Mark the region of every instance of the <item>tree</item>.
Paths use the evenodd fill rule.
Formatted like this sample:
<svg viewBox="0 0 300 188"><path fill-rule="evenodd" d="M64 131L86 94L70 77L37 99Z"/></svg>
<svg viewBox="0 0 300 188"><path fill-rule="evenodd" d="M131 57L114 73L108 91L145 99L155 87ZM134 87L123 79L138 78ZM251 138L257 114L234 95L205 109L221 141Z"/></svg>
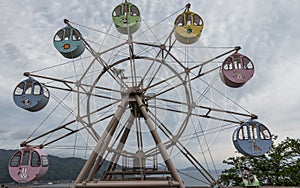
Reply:
<svg viewBox="0 0 300 188"><path fill-rule="evenodd" d="M264 155L259 157L245 156L231 157L223 161L223 163L232 166L232 167L223 171L219 179L220 183L225 186L231 185L235 186L239 185L242 180L241 175L242 170L246 168L250 169L252 174L255 174L260 182L261 185L291 186L300 186L300 139L293 139L288 137L276 146L273 144L269 152ZM277 137L273 136L273 138L275 141Z"/></svg>

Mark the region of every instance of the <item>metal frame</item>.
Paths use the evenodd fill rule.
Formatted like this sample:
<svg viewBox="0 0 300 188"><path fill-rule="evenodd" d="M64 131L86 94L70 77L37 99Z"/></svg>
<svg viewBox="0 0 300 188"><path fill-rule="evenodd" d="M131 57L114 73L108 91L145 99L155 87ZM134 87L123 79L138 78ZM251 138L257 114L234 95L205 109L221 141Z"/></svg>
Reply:
<svg viewBox="0 0 300 188"><path fill-rule="evenodd" d="M73 120L32 139L23 142L21 146L29 145L29 143L58 131L66 130L68 132L43 144L40 147L46 146L84 129L88 131L89 133L97 143L77 178L74 184L73 188L87 187L185 187L178 172L175 167L170 156L166 150L174 145L205 178L212 185L218 183L179 139L186 129L191 117L197 117L206 118L237 124L243 123L234 116L256 119L257 115L237 112L227 110L198 105L193 101L192 94L191 83L195 80L220 68L220 65L203 73L202 68L215 60L240 49L240 47L236 47L224 53L195 66L191 67L187 67L171 53L177 39L172 39L173 29L166 39L164 43L159 45L142 42L134 41L132 35L128 34L128 40L104 51L98 52L92 48L90 44L82 37L87 49L94 57L92 61L85 71L77 81L73 81L44 76L27 72L23 74L26 76L35 77L61 83L66 87L59 87L53 84L45 84L46 87L71 92L77 93L77 101L78 109L76 113L77 117ZM180 129L174 135L147 107L153 107L146 102L153 99L186 106L187 111L182 111L165 107L156 107L154 108L185 115L185 119L182 122ZM123 149L128 139L129 133L133 128L134 123L139 128L139 123L140 119L144 119L150 133L156 145L147 151L138 153L135 155L126 153ZM159 82L152 80L145 86L143 86L143 80L147 77L150 70L155 63L167 68L173 75ZM117 163L122 156L133 157L138 156L139 169L135 171L122 170L118 169ZM102 55L127 46L128 48L128 57L118 60L113 63L109 64L102 58ZM148 157L154 157L161 155L167 170L143 168L143 160ZM122 77L115 74L113 69L124 62L129 62L131 69L130 84L126 83ZM161 91L150 96L145 94L148 89L154 87L175 78L181 81L176 85ZM185 101L179 101L171 99L160 98L161 95L179 87L183 87L185 95ZM97 77L90 85L83 83L83 80L95 63L99 63L102 68ZM134 46L144 46L159 49L155 57L151 57L135 54ZM146 60L152 62L145 74L138 81L136 70L136 60ZM119 86L120 90L99 86L99 82L104 75L109 75ZM95 123L91 118L92 115L113 105L118 105L116 111L99 119ZM93 97L112 99L111 103L96 109L91 108L91 101ZM99 135L92 125L110 119L102 135ZM97 89L121 94L121 99L106 96L93 92ZM122 129L120 122L129 105L136 113L131 113ZM167 57L171 59L182 68L182 72L177 71L164 61ZM80 108L81 102L80 95L86 95L86 114L81 114ZM228 118L220 118L210 114L213 112L218 114L218 112L232 115L232 119ZM114 180L113 176L125 176L123 175L131 176L130 180ZM72 129L68 127L77 121L83 126L77 129ZM137 139L138 147L142 149L143 143L137 130ZM162 132L169 141L163 142L158 130ZM98 178L98 171L106 167L104 174ZM199 69L198 75L192 76L189 72ZM206 113L199 113L194 109L202 109ZM154 175L163 175L161 178L150 178ZM110 147L114 142L118 142L115 148ZM108 165L104 163L107 158L111 159ZM153 79L160 69L156 68ZM69 21L65 19L65 23L72 27ZM116 135L120 139L112 140ZM135 176L139 178L131 178Z"/></svg>

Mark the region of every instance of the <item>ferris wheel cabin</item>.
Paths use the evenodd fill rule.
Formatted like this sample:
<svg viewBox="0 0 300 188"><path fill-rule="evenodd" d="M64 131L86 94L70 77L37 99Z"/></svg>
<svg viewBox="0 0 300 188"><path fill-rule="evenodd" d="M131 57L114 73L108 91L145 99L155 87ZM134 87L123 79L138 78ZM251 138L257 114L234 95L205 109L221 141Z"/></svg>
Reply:
<svg viewBox="0 0 300 188"><path fill-rule="evenodd" d="M21 183L26 183L32 181L38 180L39 179L46 174L47 171L49 166L47 153L46 155L41 149L33 147L24 147L14 153L9 162L8 170L11 177L14 181Z"/></svg>
<svg viewBox="0 0 300 188"><path fill-rule="evenodd" d="M233 54L226 58L221 67L220 71L220 75L221 79L227 86L237 88L243 86L247 81L251 79L254 73L254 65L251 60L247 57L237 52Z"/></svg>
<svg viewBox="0 0 300 188"><path fill-rule="evenodd" d="M13 99L16 105L26 110L33 112L38 111L44 108L47 104L49 100L50 96L48 89L45 87L40 83L32 78L29 78L25 80L18 84L14 91L13 95Z"/></svg>
<svg viewBox="0 0 300 188"><path fill-rule="evenodd" d="M188 10L183 13L179 15L176 19L174 23L175 29L174 34L175 36L178 41L184 44L191 44L197 42L201 35L204 25L203 19L197 14Z"/></svg>
<svg viewBox="0 0 300 188"><path fill-rule="evenodd" d="M81 33L76 29L68 25L68 26L65 27L59 30L55 35L53 41L53 43L56 49L65 57L71 59L79 57L83 52L84 52L85 48L84 42L83 42Z"/></svg>
<svg viewBox="0 0 300 188"><path fill-rule="evenodd" d="M135 5L131 3L126 0L125 2L120 4L116 7L115 8L112 13L112 19L116 28L118 31L119 32L123 34L131 34L135 32L140 28L141 20L140 13L139 9Z"/></svg>
<svg viewBox="0 0 300 188"><path fill-rule="evenodd" d="M271 133L270 132L267 128L267 127L260 123L256 121L249 121L244 123L234 131L233 136L233 142L236 149L241 153L245 155L252 156L260 156L264 154L269 151L272 145Z"/></svg>

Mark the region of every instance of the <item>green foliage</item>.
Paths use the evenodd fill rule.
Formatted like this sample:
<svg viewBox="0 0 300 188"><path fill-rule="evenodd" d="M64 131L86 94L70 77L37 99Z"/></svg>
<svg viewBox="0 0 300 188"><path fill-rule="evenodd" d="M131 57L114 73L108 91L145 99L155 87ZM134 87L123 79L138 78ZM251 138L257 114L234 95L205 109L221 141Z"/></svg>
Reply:
<svg viewBox="0 0 300 188"><path fill-rule="evenodd" d="M251 169L251 173L256 175L261 185L291 186L300 186L300 139L292 139L288 137L276 146L273 143L271 150L265 155L259 157L243 156L235 157L231 157L223 161L223 163L232 166L232 167L223 171L221 175L219 180L223 185L227 186L231 185L238 186L242 180L241 175L243 169L247 168ZM274 139L278 138L275 135Z"/></svg>

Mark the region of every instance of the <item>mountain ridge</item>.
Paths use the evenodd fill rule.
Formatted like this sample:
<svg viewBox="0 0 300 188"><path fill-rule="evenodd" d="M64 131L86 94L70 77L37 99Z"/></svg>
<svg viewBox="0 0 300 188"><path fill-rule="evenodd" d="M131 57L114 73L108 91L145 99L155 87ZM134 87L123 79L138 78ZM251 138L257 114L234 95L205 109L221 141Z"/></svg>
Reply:
<svg viewBox="0 0 300 188"><path fill-rule="evenodd" d="M38 181L43 182L70 182L74 181L77 177L86 161L86 160L81 158L75 157L62 157L50 155L48 155L49 163L49 168L45 176L44 176ZM14 182L11 178L8 171L8 164L11 157L17 150L10 150L0 149L0 184L6 183L10 183ZM187 168L179 169L179 171L183 172L193 171L197 171L196 168L192 167L185 167ZM102 172L97 172L100 173Z"/></svg>

